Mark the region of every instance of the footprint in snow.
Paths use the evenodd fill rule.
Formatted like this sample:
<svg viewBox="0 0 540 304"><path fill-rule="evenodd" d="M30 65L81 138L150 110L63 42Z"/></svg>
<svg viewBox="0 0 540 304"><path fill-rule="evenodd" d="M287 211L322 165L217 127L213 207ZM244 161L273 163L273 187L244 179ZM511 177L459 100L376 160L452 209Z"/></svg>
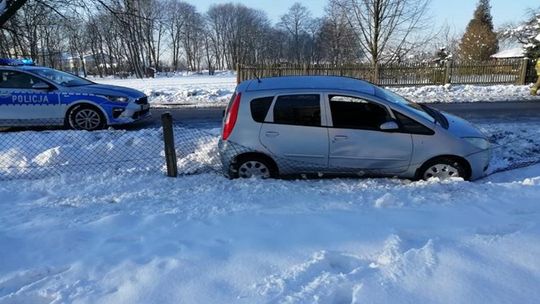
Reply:
<svg viewBox="0 0 540 304"><path fill-rule="evenodd" d="M30 290L32 286L47 279L63 273L69 270L69 266L55 268L49 267L35 269L19 272L12 276L6 279L0 278L0 300L7 299L13 300L21 295L27 299L28 295L23 295ZM14 303L18 302L16 299Z"/></svg>
<svg viewBox="0 0 540 304"><path fill-rule="evenodd" d="M283 273L267 277L264 282L255 286L259 294L268 298L270 303L302 303L309 302L316 298L319 303L352 303L360 297L363 291L368 292L387 284L394 284L398 285L400 280L405 277L429 276L437 263L433 242L429 239L421 248L406 248L400 238L392 234L385 242L380 252L373 256L367 258L344 252L328 251L322 251L315 253L309 261L295 266Z"/></svg>

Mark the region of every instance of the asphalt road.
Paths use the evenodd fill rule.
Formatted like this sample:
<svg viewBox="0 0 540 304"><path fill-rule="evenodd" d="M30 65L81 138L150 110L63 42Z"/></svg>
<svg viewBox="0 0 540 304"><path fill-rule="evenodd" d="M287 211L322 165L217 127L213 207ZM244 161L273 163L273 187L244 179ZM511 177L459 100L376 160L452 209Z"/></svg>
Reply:
<svg viewBox="0 0 540 304"><path fill-rule="evenodd" d="M447 103L429 104L440 110L453 114L472 121L513 121L540 120L540 102L485 102L463 103ZM175 122L195 126L199 125L214 126L219 127L221 122L224 109L223 107L200 108L186 107L178 107L174 108L156 108L152 109L152 117L138 123L131 127L126 127L137 129L147 127L155 127L161 125L161 115L167 112L171 113Z"/></svg>

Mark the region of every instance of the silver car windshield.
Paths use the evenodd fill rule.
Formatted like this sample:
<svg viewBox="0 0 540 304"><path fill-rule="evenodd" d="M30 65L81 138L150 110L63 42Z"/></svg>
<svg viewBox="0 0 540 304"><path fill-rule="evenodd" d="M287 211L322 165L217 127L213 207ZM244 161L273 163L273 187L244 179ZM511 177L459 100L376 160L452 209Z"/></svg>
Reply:
<svg viewBox="0 0 540 304"><path fill-rule="evenodd" d="M32 69L32 73L36 74L49 80L59 85L69 87L82 86L89 85L93 84L93 82L77 76L67 73L52 69L46 68L41 68L39 69Z"/></svg>
<svg viewBox="0 0 540 304"><path fill-rule="evenodd" d="M384 99L393 103L402 105L407 107L423 117L434 123L435 123L436 119L425 110L422 106L403 97L389 90L378 88L379 92Z"/></svg>

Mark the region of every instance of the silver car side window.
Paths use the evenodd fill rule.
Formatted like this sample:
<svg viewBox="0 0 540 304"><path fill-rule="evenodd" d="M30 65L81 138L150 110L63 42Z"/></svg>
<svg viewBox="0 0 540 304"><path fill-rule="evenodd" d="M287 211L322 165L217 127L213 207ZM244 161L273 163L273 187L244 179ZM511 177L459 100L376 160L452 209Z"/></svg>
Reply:
<svg viewBox="0 0 540 304"><path fill-rule="evenodd" d="M277 124L311 126L318 127L322 125L321 120L321 106L320 104L321 98L320 94L296 94L294 95L282 95L278 96L274 104L273 111L273 122Z"/></svg>
<svg viewBox="0 0 540 304"><path fill-rule="evenodd" d="M273 96L268 96L270 97L265 97L253 99L250 103L250 107L252 118L255 122L263 123L264 122L266 118L274 98Z"/></svg>
<svg viewBox="0 0 540 304"><path fill-rule="evenodd" d="M355 129L376 130L380 130L380 126L384 123L392 120L392 117L386 108L376 103L365 100L357 97L342 95L328 95L333 125L334 128Z"/></svg>

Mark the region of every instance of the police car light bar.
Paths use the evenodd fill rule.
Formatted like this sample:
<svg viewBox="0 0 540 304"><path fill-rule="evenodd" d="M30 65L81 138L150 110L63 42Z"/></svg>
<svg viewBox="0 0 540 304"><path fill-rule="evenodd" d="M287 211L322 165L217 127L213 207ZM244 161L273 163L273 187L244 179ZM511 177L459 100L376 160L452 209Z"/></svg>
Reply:
<svg viewBox="0 0 540 304"><path fill-rule="evenodd" d="M32 59L14 59L0 58L0 66L31 66L35 65Z"/></svg>

